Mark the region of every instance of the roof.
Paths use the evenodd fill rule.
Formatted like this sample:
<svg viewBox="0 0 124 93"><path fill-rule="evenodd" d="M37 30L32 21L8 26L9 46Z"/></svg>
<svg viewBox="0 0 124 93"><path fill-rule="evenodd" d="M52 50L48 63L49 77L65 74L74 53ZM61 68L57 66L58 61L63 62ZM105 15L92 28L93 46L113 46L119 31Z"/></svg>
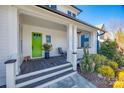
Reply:
<svg viewBox="0 0 124 93"><path fill-rule="evenodd" d="M76 18L68 15L58 10L53 9L48 7L44 5L36 5L36 6L47 10L53 12L57 14L65 17L80 23L91 27L99 30L104 32L108 32L104 30L90 24Z"/></svg>
<svg viewBox="0 0 124 93"><path fill-rule="evenodd" d="M71 5L72 7L76 9L80 12L82 12L82 10L77 7L73 5Z"/></svg>
<svg viewBox="0 0 124 93"><path fill-rule="evenodd" d="M103 29L104 25L105 24L100 24L98 25L95 26L101 29Z"/></svg>

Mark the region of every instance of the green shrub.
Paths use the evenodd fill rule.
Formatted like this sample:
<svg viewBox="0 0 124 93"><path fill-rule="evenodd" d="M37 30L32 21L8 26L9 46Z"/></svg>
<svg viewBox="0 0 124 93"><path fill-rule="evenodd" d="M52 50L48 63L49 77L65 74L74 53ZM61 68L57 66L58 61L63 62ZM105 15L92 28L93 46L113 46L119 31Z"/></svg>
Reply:
<svg viewBox="0 0 124 93"><path fill-rule="evenodd" d="M106 66L104 65L102 66L97 69L98 73L100 73L103 77L104 75L107 79L111 79L115 77L115 73L113 69L109 66Z"/></svg>
<svg viewBox="0 0 124 93"><path fill-rule="evenodd" d="M115 41L107 40L105 42L101 43L101 47L100 48L99 53L105 56L109 59L112 59L117 52L116 47L116 42Z"/></svg>
<svg viewBox="0 0 124 93"><path fill-rule="evenodd" d="M91 72L92 70L92 64L90 60L89 52L88 48L85 48L83 49L84 53L83 58L81 62L80 67L81 71Z"/></svg>
<svg viewBox="0 0 124 93"><path fill-rule="evenodd" d="M111 61L110 61L106 64L111 67L115 70L116 69L118 69L118 65L117 62Z"/></svg>
<svg viewBox="0 0 124 93"><path fill-rule="evenodd" d="M96 69L100 66L106 64L108 60L107 59L105 56L98 54L91 54L90 57L91 62L93 63L94 62L95 63L95 67Z"/></svg>
<svg viewBox="0 0 124 93"><path fill-rule="evenodd" d="M118 63L119 67L120 67L124 66L124 56L120 55L121 54L116 54L113 58L112 60Z"/></svg>

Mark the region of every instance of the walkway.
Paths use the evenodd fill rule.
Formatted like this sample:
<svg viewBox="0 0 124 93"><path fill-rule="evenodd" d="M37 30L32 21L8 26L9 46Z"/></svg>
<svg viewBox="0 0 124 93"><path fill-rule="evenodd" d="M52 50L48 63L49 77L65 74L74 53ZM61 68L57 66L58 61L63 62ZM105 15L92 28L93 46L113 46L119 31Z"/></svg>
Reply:
<svg viewBox="0 0 124 93"><path fill-rule="evenodd" d="M98 88L96 86L91 83L87 80L77 73L76 74L62 80L56 83L50 85L45 88Z"/></svg>

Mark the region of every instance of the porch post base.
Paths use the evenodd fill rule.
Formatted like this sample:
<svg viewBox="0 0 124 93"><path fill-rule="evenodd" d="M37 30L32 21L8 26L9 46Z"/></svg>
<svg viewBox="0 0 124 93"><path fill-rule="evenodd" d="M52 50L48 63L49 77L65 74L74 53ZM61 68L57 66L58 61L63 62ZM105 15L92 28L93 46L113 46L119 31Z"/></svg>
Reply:
<svg viewBox="0 0 124 93"><path fill-rule="evenodd" d="M5 62L6 66L6 87L9 88L15 88L15 75L16 77L15 72L15 64L16 60L9 60Z"/></svg>

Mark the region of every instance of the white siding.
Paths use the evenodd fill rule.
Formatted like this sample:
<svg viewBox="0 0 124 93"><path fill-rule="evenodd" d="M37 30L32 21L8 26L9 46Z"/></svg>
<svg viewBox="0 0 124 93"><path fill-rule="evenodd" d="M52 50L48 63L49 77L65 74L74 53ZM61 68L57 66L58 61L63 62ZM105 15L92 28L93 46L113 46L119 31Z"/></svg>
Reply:
<svg viewBox="0 0 124 93"><path fill-rule="evenodd" d="M8 39L8 24L9 26L8 19L8 10L9 12L8 7L4 6L0 6L0 85L5 85L5 66L4 62L7 60L9 49L8 42L9 44Z"/></svg>
<svg viewBox="0 0 124 93"><path fill-rule="evenodd" d="M73 13L77 15L78 13L78 11L74 10L76 9L71 8L71 5L70 7L65 5L57 5L57 9L60 11L62 11L62 12L67 14L67 11L71 11Z"/></svg>
<svg viewBox="0 0 124 93"><path fill-rule="evenodd" d="M17 27L16 29L17 21L17 11L16 11L17 9L11 6L0 6L0 86L3 85L5 85L5 66L4 62L9 59L13 57L14 55L15 57L15 50L17 53L17 41L16 43L17 37L14 36L17 36Z"/></svg>
<svg viewBox="0 0 124 93"><path fill-rule="evenodd" d="M39 27L27 25L23 25L23 56L27 56L28 55L32 56L32 32L38 32L42 33L42 40L44 44L46 41L46 35L51 35L51 41L53 48L52 46L52 51L50 52L50 56L58 56L58 52L57 49L58 47L62 47L65 52L67 49L67 35L66 31L53 30L51 29Z"/></svg>

